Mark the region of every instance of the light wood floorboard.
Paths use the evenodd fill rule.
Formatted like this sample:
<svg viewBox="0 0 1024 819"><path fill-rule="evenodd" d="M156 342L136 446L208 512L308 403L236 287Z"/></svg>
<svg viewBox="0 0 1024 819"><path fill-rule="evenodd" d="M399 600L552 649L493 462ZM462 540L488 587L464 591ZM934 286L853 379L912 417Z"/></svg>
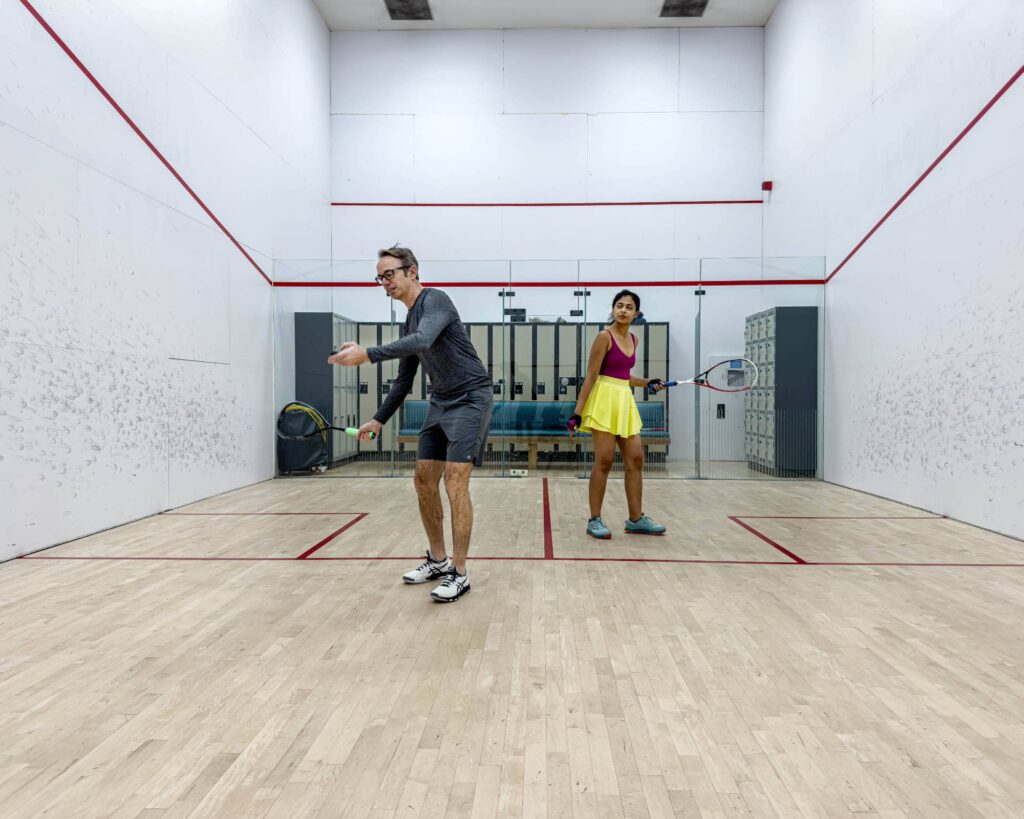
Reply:
<svg viewBox="0 0 1024 819"><path fill-rule="evenodd" d="M631 538L620 532L625 510L621 482L611 482L605 511L615 536L606 543L586 538L586 482L567 478L548 480L551 559L546 559L542 480L481 480L472 487L477 510L471 594L451 606L431 603L428 585L407 587L399 580L426 548L410 480L276 480L0 565L0 814L6 819L49 817L809 817L1021 817L1024 804L1024 543L866 495L815 482L648 482L644 510L671 528L664 538ZM368 513L304 560L294 559L363 513ZM801 566L734 518L811 564Z"/></svg>

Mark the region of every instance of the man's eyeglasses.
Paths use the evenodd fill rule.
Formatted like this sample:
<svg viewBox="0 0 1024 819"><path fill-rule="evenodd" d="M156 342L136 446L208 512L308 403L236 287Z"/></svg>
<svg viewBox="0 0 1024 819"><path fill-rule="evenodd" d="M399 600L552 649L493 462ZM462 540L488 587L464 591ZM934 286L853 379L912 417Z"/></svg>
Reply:
<svg viewBox="0 0 1024 819"><path fill-rule="evenodd" d="M409 266L400 266L385 271L375 277L374 279L376 283L381 284L392 281L397 271L410 269Z"/></svg>

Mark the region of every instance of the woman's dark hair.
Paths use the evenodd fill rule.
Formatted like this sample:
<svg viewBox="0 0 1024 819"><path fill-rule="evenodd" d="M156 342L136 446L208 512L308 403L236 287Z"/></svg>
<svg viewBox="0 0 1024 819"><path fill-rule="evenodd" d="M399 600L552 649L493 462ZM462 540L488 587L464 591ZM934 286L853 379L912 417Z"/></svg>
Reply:
<svg viewBox="0 0 1024 819"><path fill-rule="evenodd" d="M620 290L614 297L611 304L613 310L615 305L622 297L627 296L631 297L634 301L638 314L640 310L640 297L635 293L629 290Z"/></svg>

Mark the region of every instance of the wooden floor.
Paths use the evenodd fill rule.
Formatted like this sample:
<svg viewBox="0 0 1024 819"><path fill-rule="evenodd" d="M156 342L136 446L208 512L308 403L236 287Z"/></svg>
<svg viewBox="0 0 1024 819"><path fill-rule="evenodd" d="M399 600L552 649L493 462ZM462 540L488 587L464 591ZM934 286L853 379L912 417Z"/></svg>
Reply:
<svg viewBox="0 0 1024 819"><path fill-rule="evenodd" d="M427 586L405 587L399 579L425 547L411 481L292 479L265 483L0 565L0 814L6 819L46 817L666 817L1021 817L1024 806L1024 544L880 499L815 482L648 482L644 510L671 529L664 538L632 538L621 533L625 510L621 482L611 483L605 517L616 535L608 543L586 539L586 482L552 478L479 480L472 488L477 509L471 594L454 605L433 604Z"/></svg>

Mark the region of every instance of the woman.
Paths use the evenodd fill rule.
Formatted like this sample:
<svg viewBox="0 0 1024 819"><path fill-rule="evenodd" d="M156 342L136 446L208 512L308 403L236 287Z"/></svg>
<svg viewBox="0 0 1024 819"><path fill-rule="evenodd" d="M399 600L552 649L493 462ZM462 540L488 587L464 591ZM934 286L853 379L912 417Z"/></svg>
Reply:
<svg viewBox="0 0 1024 819"><path fill-rule="evenodd" d="M586 531L589 536L608 540L612 533L600 518L608 477L612 467L617 443L625 466L625 487L629 516L625 524L625 533L659 535L666 531L666 527L651 520L642 511L643 448L640 440L641 420L631 388L637 386L646 387L655 392L663 388L661 380L632 377L630 371L636 360L637 339L629 330L640 309L640 297L631 291L622 290L614 298L612 304L612 324L598 334L591 348L586 377L580 391L574 413L568 423L571 436L577 431L590 432L593 436L595 459L589 482L590 517Z"/></svg>

